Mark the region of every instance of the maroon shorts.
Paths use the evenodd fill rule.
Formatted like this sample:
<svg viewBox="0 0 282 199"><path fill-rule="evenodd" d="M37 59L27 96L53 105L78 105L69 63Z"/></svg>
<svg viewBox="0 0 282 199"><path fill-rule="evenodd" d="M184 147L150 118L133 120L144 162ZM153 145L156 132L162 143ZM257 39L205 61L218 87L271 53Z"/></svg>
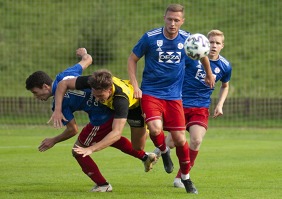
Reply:
<svg viewBox="0 0 282 199"><path fill-rule="evenodd" d="M89 146L94 143L101 141L106 135L112 131L112 126L113 118L109 120L106 123L100 126L94 126L90 123L87 124L82 130L78 137L79 142L83 145L85 146Z"/></svg>
<svg viewBox="0 0 282 199"><path fill-rule="evenodd" d="M163 129L167 131L178 131L185 130L185 120L183 110L182 101L180 100L164 100L160 99L147 95L143 95L141 99L141 105L146 124L150 121L158 119L163 121Z"/></svg>
<svg viewBox="0 0 282 199"><path fill-rule="evenodd" d="M186 125L186 128L189 132L189 127L196 124L197 125L203 126L206 130L208 128L208 124L209 110L208 108L200 108L194 107L196 108L184 108L184 112Z"/></svg>

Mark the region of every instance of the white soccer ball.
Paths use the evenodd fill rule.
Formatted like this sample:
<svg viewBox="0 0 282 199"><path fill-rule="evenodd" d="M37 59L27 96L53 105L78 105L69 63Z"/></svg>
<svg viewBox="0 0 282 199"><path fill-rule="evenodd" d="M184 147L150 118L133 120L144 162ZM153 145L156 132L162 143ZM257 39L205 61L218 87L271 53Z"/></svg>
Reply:
<svg viewBox="0 0 282 199"><path fill-rule="evenodd" d="M184 43L184 48L187 55L188 56L192 59L194 60L198 60L208 55L210 50L210 45L209 41L206 36L202 35L204 34L197 33L189 36Z"/></svg>

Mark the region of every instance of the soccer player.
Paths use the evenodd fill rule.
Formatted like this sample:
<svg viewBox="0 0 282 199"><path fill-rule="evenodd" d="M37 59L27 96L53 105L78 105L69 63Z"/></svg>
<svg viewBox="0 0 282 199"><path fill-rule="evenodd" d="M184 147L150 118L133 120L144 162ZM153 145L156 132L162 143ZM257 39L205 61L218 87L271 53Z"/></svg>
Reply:
<svg viewBox="0 0 282 199"><path fill-rule="evenodd" d="M134 47L128 59L128 70L130 81L133 85L135 98L141 98L141 107L150 133L150 137L156 147L160 149L165 171L170 174L173 170L173 164L170 157L170 151L165 142L164 129L170 132L176 147L176 154L179 161L181 172L181 179L188 193L198 193L192 182L189 178L190 162L188 150L189 146L185 136L185 122L181 96L186 54L184 50L183 45L190 33L180 30L180 28L184 22L184 6L177 4L172 4L167 7L164 17L164 27L151 30L145 33ZM137 63L144 55L145 63L142 79L141 88L139 88L138 82L136 77L137 67ZM207 72L206 81L212 88L214 85L214 79L211 72L208 58L203 58L202 61Z"/></svg>
<svg viewBox="0 0 282 199"><path fill-rule="evenodd" d="M95 101L90 89L84 90L69 90L64 97L62 109L65 120L62 122L66 125L66 129L60 134L54 137L44 139L38 148L40 152L46 151L55 145L56 143L61 142L70 138L77 134L78 128L73 113L80 110L84 111L88 114L90 122L85 126L79 135L74 147L79 146L89 146L99 142L101 140L105 138L112 129L113 115L113 111L107 107ZM92 57L87 52L85 48L80 48L76 51L78 56L82 57L80 62L57 75L54 82L45 72L41 71L35 72L28 77L26 81L26 89L31 91L37 99L44 100L44 101L54 95L57 85L61 80L76 77L81 75L82 71L92 63ZM96 192L108 192L112 191L112 187L101 174L96 164L90 156L83 156L72 150L73 155L81 167L83 172L96 184L91 191ZM142 150L138 151L133 149L132 145L128 139L121 136L118 140L111 145L125 153L126 153L143 161L146 172L150 170L154 159L155 155L148 155ZM54 109L54 101L53 103L53 111Z"/></svg>
<svg viewBox="0 0 282 199"><path fill-rule="evenodd" d="M90 147L85 148L77 147L76 152L81 154L88 155L94 152L110 145L116 141L121 135L124 127L127 121L131 129L131 141L135 150L142 150L145 146L146 139L147 135L144 120L139 102L139 99L133 98L133 88L128 80L122 80L112 75L111 72L105 69L94 71L93 75L87 76L82 76L75 78L62 81L58 84L57 90L55 95L56 107L57 107L51 118L56 123L56 122L60 123L63 118L61 114L61 106L64 93L69 89L84 89L91 88L96 101L98 101L107 106L114 111L114 117L112 131L107 137L98 143ZM55 124L55 127L59 127L60 125Z"/></svg>
<svg viewBox="0 0 282 199"><path fill-rule="evenodd" d="M190 166L192 167L199 152L200 146L207 131L208 126L209 110L211 100L211 96L214 89L207 86L204 82L205 73L202 64L198 61L187 58L186 61L186 66L182 94L186 126L186 130L190 133L190 146L189 150L190 156ZM223 105L227 97L229 89L229 83L232 71L231 65L220 53L224 46L224 33L219 30L212 30L207 34L210 44L210 52L208 56L213 74L216 78L216 82L221 80L221 86L219 95L219 99L213 113L213 119L223 115ZM184 186L180 179L180 169L174 181L174 186L184 188ZM174 145L170 135L168 135L166 139L169 146L173 149Z"/></svg>

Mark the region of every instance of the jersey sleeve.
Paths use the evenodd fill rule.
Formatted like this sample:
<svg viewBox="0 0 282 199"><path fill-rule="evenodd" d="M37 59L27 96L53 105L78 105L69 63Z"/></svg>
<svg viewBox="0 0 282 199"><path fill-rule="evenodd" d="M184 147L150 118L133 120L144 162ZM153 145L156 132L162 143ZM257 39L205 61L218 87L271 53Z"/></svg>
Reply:
<svg viewBox="0 0 282 199"><path fill-rule="evenodd" d="M77 77L75 85L75 88L78 90L88 89L91 88L88 82L88 78L91 76L81 76Z"/></svg>
<svg viewBox="0 0 282 199"><path fill-rule="evenodd" d="M129 107L129 103L128 99L127 99L124 97L119 96L115 96L113 100L113 106L115 111L114 116L114 118L127 118Z"/></svg>
<svg viewBox="0 0 282 199"><path fill-rule="evenodd" d="M232 67L230 66L229 65L228 69L225 74L221 79L220 81L224 83L229 82L231 78L232 71Z"/></svg>
<svg viewBox="0 0 282 199"><path fill-rule="evenodd" d="M134 47L132 51L138 58L141 58L145 53L148 48L147 38L148 38L147 34L144 34L137 43Z"/></svg>

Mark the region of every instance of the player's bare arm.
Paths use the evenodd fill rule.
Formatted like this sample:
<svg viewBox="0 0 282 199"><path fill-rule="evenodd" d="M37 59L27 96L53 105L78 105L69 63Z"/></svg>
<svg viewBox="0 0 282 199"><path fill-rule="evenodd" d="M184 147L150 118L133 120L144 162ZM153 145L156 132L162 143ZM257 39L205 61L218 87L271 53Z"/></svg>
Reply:
<svg viewBox="0 0 282 199"><path fill-rule="evenodd" d="M63 80L58 83L57 88L55 94L55 106L54 111L51 117L48 122L49 124L52 120L53 122L53 127L56 128L61 128L63 127L62 120L67 121L65 117L63 116L62 111L62 104L64 96L68 89L75 89L75 83L77 78L73 78L69 79Z"/></svg>
<svg viewBox="0 0 282 199"><path fill-rule="evenodd" d="M134 97L137 98L142 98L142 92L140 88L139 87L138 82L136 77L137 69L137 63L139 59L134 53L131 53L128 59L128 71L130 82L132 85L134 89Z"/></svg>
<svg viewBox="0 0 282 199"><path fill-rule="evenodd" d="M83 70L85 70L88 66L92 64L92 56L89 54L87 54L87 50L84 48L78 48L76 51L76 55L81 58L81 61L79 63L82 67Z"/></svg>
<svg viewBox="0 0 282 199"><path fill-rule="evenodd" d="M215 108L213 118L215 118L219 116L223 115L223 105L227 97L229 89L229 82L225 82L227 83L222 83L219 94L219 99L217 104Z"/></svg>
<svg viewBox="0 0 282 199"><path fill-rule="evenodd" d="M99 142L98 142L91 146L86 148L80 147L76 145L76 147L72 149L76 152L76 153L84 155L82 156L84 157L93 153L93 152L97 152L111 145L120 139L121 137L122 132L126 123L126 118L115 118L113 121L112 127L112 131Z"/></svg>
<svg viewBox="0 0 282 199"><path fill-rule="evenodd" d="M78 128L75 119L73 119L66 125L66 129L60 134L56 136L51 138L47 138L43 140L38 148L39 151L42 152L43 152L51 148L56 144L60 142L64 141L76 135L78 131Z"/></svg>
<svg viewBox="0 0 282 199"><path fill-rule="evenodd" d="M211 87L209 88L213 88L215 85L215 78L212 72L210 65L209 58L206 56L200 59L200 60L203 65L204 68L206 73L205 81L206 83L207 84Z"/></svg>

